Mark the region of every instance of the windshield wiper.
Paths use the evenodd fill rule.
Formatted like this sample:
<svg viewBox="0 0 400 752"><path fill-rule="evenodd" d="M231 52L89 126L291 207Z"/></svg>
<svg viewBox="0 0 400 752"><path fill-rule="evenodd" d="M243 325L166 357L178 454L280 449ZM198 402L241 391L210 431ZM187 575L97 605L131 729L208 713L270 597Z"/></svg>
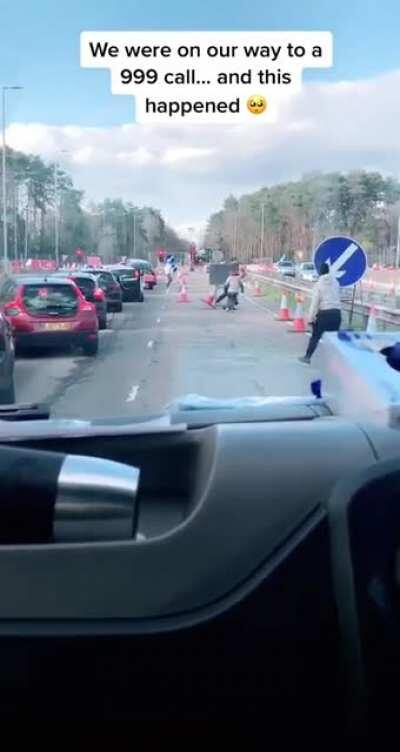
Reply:
<svg viewBox="0 0 400 752"><path fill-rule="evenodd" d="M0 405L0 420L9 421L38 420L46 420L50 418L50 408L47 404L35 403L19 403L21 404Z"/></svg>

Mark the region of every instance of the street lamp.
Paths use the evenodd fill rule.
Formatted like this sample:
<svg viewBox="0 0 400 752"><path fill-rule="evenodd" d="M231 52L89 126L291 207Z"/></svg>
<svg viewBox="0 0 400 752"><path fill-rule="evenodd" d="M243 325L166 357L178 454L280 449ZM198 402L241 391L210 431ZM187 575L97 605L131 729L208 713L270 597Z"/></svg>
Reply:
<svg viewBox="0 0 400 752"><path fill-rule="evenodd" d="M398 219L397 236L396 254L395 263L395 267L398 269L400 265L400 215Z"/></svg>
<svg viewBox="0 0 400 752"><path fill-rule="evenodd" d="M6 92L12 90L20 90L24 88L21 86L2 86L2 186L3 220L3 252L4 270L7 271L8 267L8 244L7 219L6 170Z"/></svg>
<svg viewBox="0 0 400 752"><path fill-rule="evenodd" d="M55 242L55 256L57 267L59 266L59 218L58 195L58 188L57 171L59 166L56 160L54 164L54 220ZM70 152L67 150L59 150L55 153L60 154L66 154Z"/></svg>
<svg viewBox="0 0 400 752"><path fill-rule="evenodd" d="M263 254L264 248L264 219L265 205L264 202L261 206L261 221L260 242L260 258L261 260L264 256L264 252Z"/></svg>

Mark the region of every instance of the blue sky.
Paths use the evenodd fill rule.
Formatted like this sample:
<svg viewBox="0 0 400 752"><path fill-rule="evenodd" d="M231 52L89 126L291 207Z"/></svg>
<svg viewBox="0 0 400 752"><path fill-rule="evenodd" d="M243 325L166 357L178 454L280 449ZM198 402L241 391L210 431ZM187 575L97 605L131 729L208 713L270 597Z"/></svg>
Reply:
<svg viewBox="0 0 400 752"><path fill-rule="evenodd" d="M0 85L22 84L25 88L8 96L8 143L16 149L41 155L46 161L58 160L73 178L75 185L85 191L85 200L101 201L106 195L160 208L167 219L179 229L189 226L202 227L210 213L219 209L228 193L240 195L273 183L297 179L311 170L373 169L400 178L400 145L397 132L400 119L400 87L399 0L241 0L66 0L0 0ZM249 127L178 124L175 128L134 124L133 100L127 96L111 96L109 71L79 68L80 31L147 30L259 30L332 31L334 39L334 67L305 72L302 94L288 103L275 124L260 125L249 133Z"/></svg>
<svg viewBox="0 0 400 752"><path fill-rule="evenodd" d="M108 71L81 70L79 63L79 35L82 30L165 29L254 30L331 30L334 34L334 69L305 73L308 80L312 77L328 82L333 80L363 78L400 67L398 31L400 16L398 0L298 0L246 0L214 0L210 2L187 0L72 0L60 4L54 0L0 0L0 84L22 84L25 90L9 97L9 118L23 122L40 122L52 125L112 126L131 121L133 110L130 98L111 96Z"/></svg>

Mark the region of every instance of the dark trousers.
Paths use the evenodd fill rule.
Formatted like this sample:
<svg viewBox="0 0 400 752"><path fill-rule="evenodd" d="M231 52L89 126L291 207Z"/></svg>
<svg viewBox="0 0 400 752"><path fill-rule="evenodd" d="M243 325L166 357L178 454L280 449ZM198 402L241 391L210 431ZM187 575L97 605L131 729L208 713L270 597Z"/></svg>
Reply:
<svg viewBox="0 0 400 752"><path fill-rule="evenodd" d="M329 331L337 331L340 329L341 321L341 311L338 309L329 309L327 310L323 310L318 312L315 323L312 324L312 335L309 342L306 354L306 357L311 358L318 344L318 343L324 332Z"/></svg>
<svg viewBox="0 0 400 752"><path fill-rule="evenodd" d="M237 305L237 293L228 293L228 299L227 306L228 310L234 310L236 305Z"/></svg>
<svg viewBox="0 0 400 752"><path fill-rule="evenodd" d="M217 304L227 297L228 297L228 293L225 287L224 290L218 297L215 302L215 304ZM233 293L233 294L235 297L235 305L238 305L238 293Z"/></svg>

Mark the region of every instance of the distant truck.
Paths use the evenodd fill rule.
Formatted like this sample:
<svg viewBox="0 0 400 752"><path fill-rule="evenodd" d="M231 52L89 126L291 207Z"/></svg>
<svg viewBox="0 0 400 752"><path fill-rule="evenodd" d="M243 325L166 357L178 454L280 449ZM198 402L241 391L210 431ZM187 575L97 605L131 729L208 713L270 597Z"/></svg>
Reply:
<svg viewBox="0 0 400 752"><path fill-rule="evenodd" d="M215 264L213 263L209 264L209 277L210 285L220 286L224 284L228 276L234 272L239 272L239 262L232 262L230 263L219 263Z"/></svg>

